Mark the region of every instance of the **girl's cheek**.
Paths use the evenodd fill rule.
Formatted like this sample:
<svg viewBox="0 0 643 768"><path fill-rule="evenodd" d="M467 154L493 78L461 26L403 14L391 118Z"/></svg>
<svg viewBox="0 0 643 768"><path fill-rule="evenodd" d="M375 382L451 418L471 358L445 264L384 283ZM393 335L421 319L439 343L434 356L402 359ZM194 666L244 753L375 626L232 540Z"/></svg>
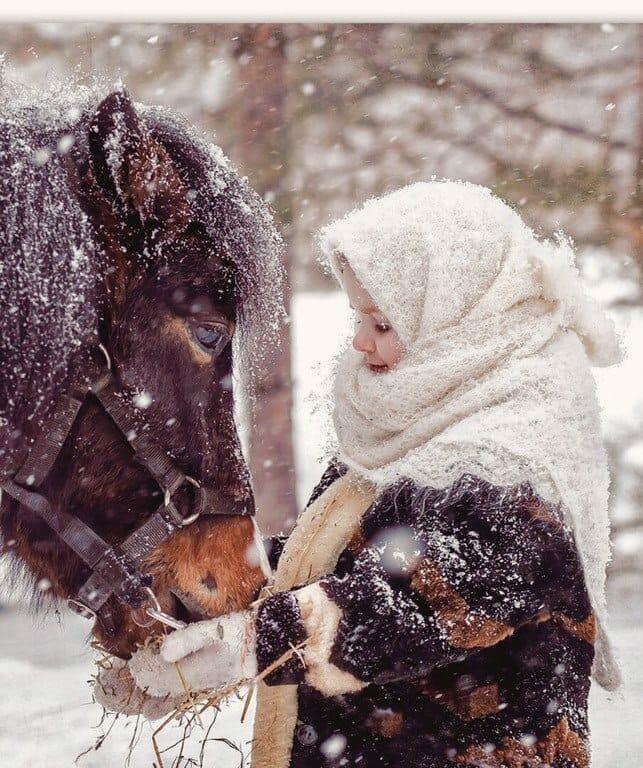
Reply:
<svg viewBox="0 0 643 768"><path fill-rule="evenodd" d="M393 333L388 333L385 338L382 338L378 347L378 353L383 362L390 367L392 367L398 363L402 355L402 347L397 336Z"/></svg>

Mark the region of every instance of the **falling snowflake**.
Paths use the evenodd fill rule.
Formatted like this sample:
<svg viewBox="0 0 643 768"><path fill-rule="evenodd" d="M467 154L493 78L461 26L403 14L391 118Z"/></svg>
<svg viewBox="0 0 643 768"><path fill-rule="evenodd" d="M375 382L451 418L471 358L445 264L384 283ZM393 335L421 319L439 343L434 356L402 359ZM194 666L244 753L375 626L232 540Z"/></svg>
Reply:
<svg viewBox="0 0 643 768"><path fill-rule="evenodd" d="M141 391L134 396L133 401L136 408L143 410L149 408L152 402L152 398L150 394L145 391Z"/></svg>
<svg viewBox="0 0 643 768"><path fill-rule="evenodd" d="M324 755L329 761L337 758L341 755L345 748L347 743L346 737L340 733L336 733L329 737L320 745L320 749Z"/></svg>
<svg viewBox="0 0 643 768"><path fill-rule="evenodd" d="M67 153L71 148L74 142L74 136L71 134L65 134L58 140L57 145L57 150L58 154L63 155Z"/></svg>

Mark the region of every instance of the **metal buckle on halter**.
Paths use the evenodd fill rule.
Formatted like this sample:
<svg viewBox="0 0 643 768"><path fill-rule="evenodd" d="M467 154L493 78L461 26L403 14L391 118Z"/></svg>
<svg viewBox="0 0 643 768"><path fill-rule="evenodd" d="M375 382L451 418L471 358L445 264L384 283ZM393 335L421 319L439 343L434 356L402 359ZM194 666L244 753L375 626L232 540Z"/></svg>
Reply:
<svg viewBox="0 0 643 768"><path fill-rule="evenodd" d="M109 385L113 378L111 359L107 350L103 344L98 344L99 349L103 355L107 366L106 370L103 370L91 383L88 390L95 395L97 395ZM86 390L81 393L83 397L87 392Z"/></svg>
<svg viewBox="0 0 643 768"><path fill-rule="evenodd" d="M177 508L172 501L172 493L169 489L165 489L164 496L164 505L172 518L179 527L185 527L196 521L202 514L203 501L201 497L202 489L200 483L189 475L184 475L184 482L188 482L196 488L199 496L199 502L197 511L187 517L183 518L180 514Z"/></svg>

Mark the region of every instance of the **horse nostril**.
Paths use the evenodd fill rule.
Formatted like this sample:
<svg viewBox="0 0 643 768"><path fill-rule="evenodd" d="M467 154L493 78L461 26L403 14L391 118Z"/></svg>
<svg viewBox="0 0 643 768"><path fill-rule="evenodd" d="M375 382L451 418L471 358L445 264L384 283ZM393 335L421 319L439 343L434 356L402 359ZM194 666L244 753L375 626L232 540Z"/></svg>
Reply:
<svg viewBox="0 0 643 768"><path fill-rule="evenodd" d="M208 574L206 577L201 580L201 583L208 589L212 591L216 591L218 587L216 580L212 574Z"/></svg>

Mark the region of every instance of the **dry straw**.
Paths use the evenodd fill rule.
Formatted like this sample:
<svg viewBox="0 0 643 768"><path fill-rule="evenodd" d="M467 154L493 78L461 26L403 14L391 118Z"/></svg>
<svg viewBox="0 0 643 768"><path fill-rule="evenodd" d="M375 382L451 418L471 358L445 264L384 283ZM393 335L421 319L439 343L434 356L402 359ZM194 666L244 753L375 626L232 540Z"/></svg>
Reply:
<svg viewBox="0 0 643 768"><path fill-rule="evenodd" d="M219 689L197 692L190 688L180 668L180 663L174 663L185 691L185 696L153 732L151 739L156 761L153 768L189 768L205 768L205 751L208 741L221 741L241 753L241 767L244 763L244 757L239 746L226 737L212 738L210 734L216 722L216 716L223 701L234 694L245 699L239 722L244 723L257 683L263 680L277 668L296 655L303 661L301 650L307 642L293 646L276 660L253 678L241 679ZM204 731L198 759L184 757L184 749L195 725ZM161 748L159 738L163 731L177 720L183 727L181 737L168 747ZM108 653L95 641L92 646L102 655L95 661L99 671L94 679L100 686L100 670L110 668L114 657ZM127 766L140 738L139 724L141 719L140 714L136 719L134 731L128 747ZM76 762L90 751L98 750L109 736L118 716L118 714L106 733L97 739L93 747L78 755ZM173 758L171 766L166 765L162 755L178 746L180 752ZM202 715L209 710L215 710L215 716L208 726L204 726ZM159 647L164 637L159 636L149 639L148 645Z"/></svg>

